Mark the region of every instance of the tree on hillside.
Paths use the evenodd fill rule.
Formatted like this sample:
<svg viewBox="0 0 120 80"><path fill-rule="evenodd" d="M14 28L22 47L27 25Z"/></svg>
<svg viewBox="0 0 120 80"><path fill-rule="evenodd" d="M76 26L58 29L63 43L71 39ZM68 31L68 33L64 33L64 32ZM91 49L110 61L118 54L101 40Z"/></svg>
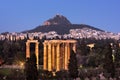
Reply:
<svg viewBox="0 0 120 80"><path fill-rule="evenodd" d="M72 50L71 49L69 62L68 66L69 76L74 79L76 79L78 76L78 69L77 62L76 53Z"/></svg>

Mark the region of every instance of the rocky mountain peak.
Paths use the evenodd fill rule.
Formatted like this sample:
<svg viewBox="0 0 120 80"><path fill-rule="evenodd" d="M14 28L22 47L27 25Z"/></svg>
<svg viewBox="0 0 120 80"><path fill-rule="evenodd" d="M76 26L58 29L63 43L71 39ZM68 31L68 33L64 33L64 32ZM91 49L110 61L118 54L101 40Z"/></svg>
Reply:
<svg viewBox="0 0 120 80"><path fill-rule="evenodd" d="M56 14L58 15L56 15L52 18L46 21L45 21L43 25L70 25L71 23L67 18L62 15Z"/></svg>

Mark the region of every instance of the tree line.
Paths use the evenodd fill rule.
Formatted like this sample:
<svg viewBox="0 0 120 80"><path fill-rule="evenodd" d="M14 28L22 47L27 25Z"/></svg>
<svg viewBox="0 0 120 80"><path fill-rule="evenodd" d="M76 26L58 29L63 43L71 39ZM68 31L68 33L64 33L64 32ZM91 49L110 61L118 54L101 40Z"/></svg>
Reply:
<svg viewBox="0 0 120 80"><path fill-rule="evenodd" d="M77 45L77 50L76 55L72 54L71 54L72 56L70 58L69 68L71 68L73 69L71 70L69 72L73 73L73 71L78 74L79 73L74 71L77 71L77 68L101 68L105 69L106 74L107 73L110 73L112 77L114 77L116 70L116 68L120 68L120 52L119 41L113 40L114 39L109 39L103 40L105 39L100 40L90 39L79 39ZM0 41L0 61L4 62L1 64L18 64L18 61L25 61L26 43L27 39L23 39L25 40L11 41L6 40ZM40 43L39 47L40 51L39 54L40 64L43 65L43 46L42 42L45 40L38 40ZM95 44L93 48L91 49L86 45L90 43L94 43ZM31 52L34 53L34 44L31 44ZM74 64L75 66L77 61L77 67L73 66ZM71 76L76 77L72 73ZM75 53L73 52L71 51L71 53ZM72 57L75 56L77 57ZM55 73L58 74L60 73Z"/></svg>

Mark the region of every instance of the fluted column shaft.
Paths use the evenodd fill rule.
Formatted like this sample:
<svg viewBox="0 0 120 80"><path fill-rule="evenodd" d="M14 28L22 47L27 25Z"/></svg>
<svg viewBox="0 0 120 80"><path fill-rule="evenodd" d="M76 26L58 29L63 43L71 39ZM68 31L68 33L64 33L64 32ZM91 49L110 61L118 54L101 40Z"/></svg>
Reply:
<svg viewBox="0 0 120 80"><path fill-rule="evenodd" d="M55 47L53 43L52 45L52 69L55 69L55 60L56 62L55 57Z"/></svg>
<svg viewBox="0 0 120 80"><path fill-rule="evenodd" d="M49 43L48 46L48 71L51 71L52 69L52 62L51 59L52 61L51 56L52 58L51 51L51 43Z"/></svg>
<svg viewBox="0 0 120 80"><path fill-rule="evenodd" d="M35 50L36 58L36 62L38 68L39 62L39 44L40 43L36 42Z"/></svg>
<svg viewBox="0 0 120 80"><path fill-rule="evenodd" d="M56 71L59 71L60 69L60 44L58 42L57 47L57 51L56 64Z"/></svg>
<svg viewBox="0 0 120 80"><path fill-rule="evenodd" d="M47 54L47 50L46 52L47 48L46 49L47 45L45 43L44 45L44 67L43 65L44 70L47 70L47 57L48 59Z"/></svg>
<svg viewBox="0 0 120 80"><path fill-rule="evenodd" d="M29 50L30 46L29 48L30 44L31 43L26 42L26 58L30 58L30 48Z"/></svg>
<svg viewBox="0 0 120 80"><path fill-rule="evenodd" d="M66 42L65 47L65 66L64 67L66 71L68 68L68 44Z"/></svg>
<svg viewBox="0 0 120 80"><path fill-rule="evenodd" d="M70 43L67 44L67 50L68 48L67 52L68 50L68 56L67 59L69 63L70 55Z"/></svg>

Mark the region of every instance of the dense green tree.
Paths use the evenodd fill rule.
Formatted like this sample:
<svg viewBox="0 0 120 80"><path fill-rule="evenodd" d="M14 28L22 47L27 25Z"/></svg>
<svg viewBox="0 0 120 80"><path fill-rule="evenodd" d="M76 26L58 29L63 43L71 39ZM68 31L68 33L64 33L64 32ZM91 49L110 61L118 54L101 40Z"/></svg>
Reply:
<svg viewBox="0 0 120 80"><path fill-rule="evenodd" d="M114 51L115 61L115 67L118 68L120 67L120 48L118 44L117 43L114 47Z"/></svg>
<svg viewBox="0 0 120 80"><path fill-rule="evenodd" d="M87 64L87 68L88 66L91 67L96 67L97 66L96 61L96 55L91 55L88 57Z"/></svg>
<svg viewBox="0 0 120 80"><path fill-rule="evenodd" d="M36 58L34 53L31 57L32 58L28 58L25 64L25 70L26 80L38 80L38 73L36 63Z"/></svg>
<svg viewBox="0 0 120 80"><path fill-rule="evenodd" d="M3 45L4 41L0 41L0 56L3 57Z"/></svg>
<svg viewBox="0 0 120 80"><path fill-rule="evenodd" d="M69 76L74 79L78 77L78 70L77 61L76 54L72 49L70 52L70 57L68 65Z"/></svg>
<svg viewBox="0 0 120 80"><path fill-rule="evenodd" d="M9 60L10 54L10 46L11 46L9 41L6 40L3 44L3 56L6 64L7 63L9 63L7 62L11 60Z"/></svg>
<svg viewBox="0 0 120 80"><path fill-rule="evenodd" d="M90 49L87 45L86 47L86 44L79 44L77 49L79 50L76 50L80 52L78 53L82 56L86 56L90 53Z"/></svg>
<svg viewBox="0 0 120 80"><path fill-rule="evenodd" d="M105 54L104 54L104 46L105 46L104 42L103 42L103 45L102 42L97 42L97 43L96 42L94 48L92 50L93 50L93 53L90 55L92 60L93 60L94 63L95 63L96 67L102 67L103 66L104 58L105 58ZM92 59L92 57L94 58ZM91 55L92 55L92 56ZM94 59L94 60L93 59Z"/></svg>
<svg viewBox="0 0 120 80"><path fill-rule="evenodd" d="M110 76L113 77L115 76L115 68L112 55L112 49L110 44L106 44L104 51L105 57L104 62L104 66L103 67L107 73L110 73Z"/></svg>
<svg viewBox="0 0 120 80"><path fill-rule="evenodd" d="M60 70L62 71L58 71L54 74L56 74L56 78L59 79L63 80L63 78L68 78L68 71L64 70Z"/></svg>
<svg viewBox="0 0 120 80"><path fill-rule="evenodd" d="M25 58L25 51L26 49L25 48L27 48L25 47L27 45L25 44L26 40L17 40L17 41L10 41L6 39L6 40L0 41L0 55L5 62L5 64L13 64L13 61L18 61L18 59L19 57L22 58L22 59ZM20 56L19 56L20 55ZM17 60L16 60L17 59Z"/></svg>
<svg viewBox="0 0 120 80"><path fill-rule="evenodd" d="M39 72L39 78L43 80L52 80L53 76L53 75L52 71L51 71L40 69Z"/></svg>

